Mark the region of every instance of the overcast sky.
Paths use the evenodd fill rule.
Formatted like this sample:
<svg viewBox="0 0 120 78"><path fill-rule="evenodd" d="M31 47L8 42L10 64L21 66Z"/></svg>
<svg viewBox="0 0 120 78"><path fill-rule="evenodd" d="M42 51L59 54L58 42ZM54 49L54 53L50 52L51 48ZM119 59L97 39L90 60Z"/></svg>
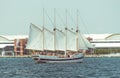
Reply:
<svg viewBox="0 0 120 78"><path fill-rule="evenodd" d="M58 27L60 26L64 27L64 25L66 17L65 10L66 8L68 12L67 16L68 22L68 26L76 26L76 11L78 8L79 12L79 23L78 21L79 27L83 33L94 34L113 33L120 33L120 0L0 0L0 34L5 35L14 34L12 35L23 34L28 34L29 30L30 23L32 23L38 26L42 26L43 24L43 15L42 12L44 7L45 11L45 19L46 19L45 23L46 27L48 26L52 28L53 28L54 16L53 18L54 12L54 8L56 8L56 23Z"/></svg>

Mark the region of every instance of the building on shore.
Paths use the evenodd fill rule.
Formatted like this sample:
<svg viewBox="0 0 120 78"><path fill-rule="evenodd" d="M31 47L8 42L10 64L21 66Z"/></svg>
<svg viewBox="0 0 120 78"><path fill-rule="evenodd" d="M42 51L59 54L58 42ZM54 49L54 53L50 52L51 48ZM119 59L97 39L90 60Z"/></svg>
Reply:
<svg viewBox="0 0 120 78"><path fill-rule="evenodd" d="M21 56L25 54L27 54L27 52L25 50L26 41L28 37L29 36L23 35L0 35L0 56ZM17 41L18 39L18 43Z"/></svg>
<svg viewBox="0 0 120 78"><path fill-rule="evenodd" d="M92 38L91 43L95 46L94 53L97 54L105 54L116 53L120 53L120 33L117 33L113 34L91 34L88 36Z"/></svg>
<svg viewBox="0 0 120 78"><path fill-rule="evenodd" d="M115 53L120 53L120 33L115 33L117 34L88 34L90 35L85 34L85 37L95 46L94 53L96 54L100 54ZM0 56L19 56L28 55L30 54L26 49L25 50L26 46L28 35L0 35Z"/></svg>

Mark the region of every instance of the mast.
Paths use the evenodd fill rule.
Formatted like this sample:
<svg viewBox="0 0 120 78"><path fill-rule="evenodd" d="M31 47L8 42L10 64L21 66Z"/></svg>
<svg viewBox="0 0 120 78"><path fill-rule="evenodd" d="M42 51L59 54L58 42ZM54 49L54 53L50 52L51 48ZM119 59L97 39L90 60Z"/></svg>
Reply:
<svg viewBox="0 0 120 78"><path fill-rule="evenodd" d="M54 30L53 28L54 34L54 48L56 52L56 9L54 7Z"/></svg>
<svg viewBox="0 0 120 78"><path fill-rule="evenodd" d="M78 11L77 9L77 14L76 18L77 22L76 34L76 50L78 51L79 50L78 45L78 31L79 33L78 26Z"/></svg>
<svg viewBox="0 0 120 78"><path fill-rule="evenodd" d="M67 8L66 10L66 25L65 30L66 34L65 45L65 57L67 54Z"/></svg>
<svg viewBox="0 0 120 78"><path fill-rule="evenodd" d="M44 27L45 23L44 12L44 7L43 10L43 52L44 50Z"/></svg>

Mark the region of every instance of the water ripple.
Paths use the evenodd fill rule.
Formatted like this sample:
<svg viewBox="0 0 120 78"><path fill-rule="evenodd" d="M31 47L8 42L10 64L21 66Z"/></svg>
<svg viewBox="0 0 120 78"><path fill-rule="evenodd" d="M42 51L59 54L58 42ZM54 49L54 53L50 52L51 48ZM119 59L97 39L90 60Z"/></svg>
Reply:
<svg viewBox="0 0 120 78"><path fill-rule="evenodd" d="M63 63L57 64L59 63L51 64L35 64L35 63L32 58L0 58L0 78L120 78L120 58L85 58L83 63L72 63L66 64L68 63Z"/></svg>

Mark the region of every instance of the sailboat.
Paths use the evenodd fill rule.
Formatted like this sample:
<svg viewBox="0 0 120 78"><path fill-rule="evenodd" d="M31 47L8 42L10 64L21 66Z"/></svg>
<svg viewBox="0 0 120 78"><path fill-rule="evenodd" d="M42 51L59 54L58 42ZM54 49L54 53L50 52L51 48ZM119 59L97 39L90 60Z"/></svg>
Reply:
<svg viewBox="0 0 120 78"><path fill-rule="evenodd" d="M94 48L88 40L83 36L78 28L78 26L76 30L76 31L71 30L67 27L65 27L63 31L62 31L56 27L53 28L53 31L50 30L44 27L42 27L40 28L31 23L30 26L29 36L27 44L26 49L34 51L39 51L39 54L37 54L33 55L34 60L38 63L61 63L78 62L83 62L84 55L84 51L88 50L90 48Z"/></svg>

